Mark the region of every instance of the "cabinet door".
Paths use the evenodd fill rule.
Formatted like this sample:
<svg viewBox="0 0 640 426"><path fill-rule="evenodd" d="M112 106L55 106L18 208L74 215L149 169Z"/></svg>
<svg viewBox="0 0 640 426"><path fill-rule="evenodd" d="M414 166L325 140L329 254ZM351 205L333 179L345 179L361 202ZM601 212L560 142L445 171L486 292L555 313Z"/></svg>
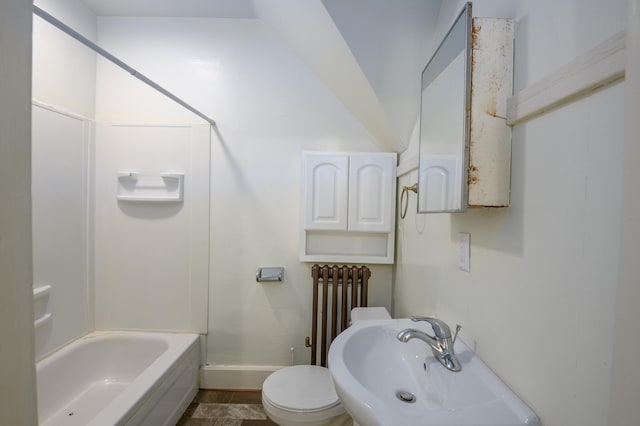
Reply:
<svg viewBox="0 0 640 426"><path fill-rule="evenodd" d="M304 168L305 172L304 181L305 189L304 224L305 230L347 230L348 171L349 161L348 155L331 155L306 153L304 157Z"/></svg>
<svg viewBox="0 0 640 426"><path fill-rule="evenodd" d="M354 154L350 157L349 174L349 222L348 227L349 231L380 232L390 232L394 225L393 214L394 210L395 178L396 170L394 157L385 155L362 155Z"/></svg>
<svg viewBox="0 0 640 426"><path fill-rule="evenodd" d="M419 188L424 189L423 194L419 199L418 211L440 212L456 210L458 208L457 204L462 197L461 192L462 184L460 178L463 174L459 156L453 155L438 155L432 154L420 160L419 183Z"/></svg>

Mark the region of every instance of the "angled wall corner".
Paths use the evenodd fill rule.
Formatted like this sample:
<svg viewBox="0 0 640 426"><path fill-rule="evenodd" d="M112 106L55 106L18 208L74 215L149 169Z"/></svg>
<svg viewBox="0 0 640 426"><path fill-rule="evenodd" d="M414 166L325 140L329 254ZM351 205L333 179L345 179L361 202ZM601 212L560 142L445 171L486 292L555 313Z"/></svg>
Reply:
<svg viewBox="0 0 640 426"><path fill-rule="evenodd" d="M255 1L254 5L257 16L276 31L288 45L346 107L380 143L382 149L397 151L401 142L390 126L388 118L376 94L321 0L307 1L303 2L292 0L274 0L269 2Z"/></svg>
<svg viewBox="0 0 640 426"><path fill-rule="evenodd" d="M434 36L441 6L442 0L405 0L398 2L383 0L321 0L327 10L380 101L392 129L399 139L401 144L399 152L409 147L412 132L418 118L420 103L420 75L439 39Z"/></svg>
<svg viewBox="0 0 640 426"><path fill-rule="evenodd" d="M633 330L640 316L637 306L640 299L640 290L637 284L640 270L637 260L637 253L640 246L640 197L636 189L637 175L635 162L640 150L637 140L640 135L640 124L637 119L640 109L640 75L632 70L640 69L640 0L628 0L627 4L626 53L625 104L625 138L622 169L622 190L625 195L622 199L620 228L621 232L619 262L617 284L617 294L614 341L609 407L608 424L615 425L633 424L637 411L637 395L640 390L639 371L637 367L637 360L640 353L640 336Z"/></svg>

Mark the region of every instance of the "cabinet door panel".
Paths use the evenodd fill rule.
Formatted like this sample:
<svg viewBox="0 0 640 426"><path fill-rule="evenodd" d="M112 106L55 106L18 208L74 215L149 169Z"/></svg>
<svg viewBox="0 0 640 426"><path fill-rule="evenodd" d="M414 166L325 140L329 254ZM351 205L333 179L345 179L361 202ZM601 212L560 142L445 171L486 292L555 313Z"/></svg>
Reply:
<svg viewBox="0 0 640 426"><path fill-rule="evenodd" d="M354 155L350 158L349 177L349 222L348 227L350 231L383 232L390 232L393 225L391 203L393 203L393 186L395 182L395 163L391 157L358 155Z"/></svg>
<svg viewBox="0 0 640 426"><path fill-rule="evenodd" d="M423 158L420 163L419 184L419 188L425 189L424 194L419 200L418 211L438 212L455 210L457 201L461 199L461 192L462 184L460 180L462 173L461 165L458 157L454 155L432 155L427 158Z"/></svg>
<svg viewBox="0 0 640 426"><path fill-rule="evenodd" d="M306 193L305 200L305 230L347 230L348 166L349 160L347 155L306 155L305 160L305 189Z"/></svg>

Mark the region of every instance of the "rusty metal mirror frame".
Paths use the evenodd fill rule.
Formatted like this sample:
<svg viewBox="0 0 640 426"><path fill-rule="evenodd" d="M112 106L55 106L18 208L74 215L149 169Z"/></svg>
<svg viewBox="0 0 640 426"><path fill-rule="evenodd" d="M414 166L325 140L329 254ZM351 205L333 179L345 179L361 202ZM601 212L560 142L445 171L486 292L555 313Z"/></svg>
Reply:
<svg viewBox="0 0 640 426"><path fill-rule="evenodd" d="M468 204L468 174L470 129L471 87L471 50L472 28L472 4L468 1L445 37L422 72L421 99L420 115L419 166L417 213L440 213L463 212L467 210ZM458 194L460 199L458 204L453 208L446 206L434 209L426 207L428 198L425 172L429 158L425 147L428 142L425 130L430 123L423 117L426 102L438 102L440 100L426 99L425 92L426 88L463 52L464 60L464 79L460 79L459 85L464 85L464 105L459 112L459 119L455 119L463 128L462 132L463 137L460 143L462 155L456 170L460 176L455 176L459 187L456 184L456 200Z"/></svg>

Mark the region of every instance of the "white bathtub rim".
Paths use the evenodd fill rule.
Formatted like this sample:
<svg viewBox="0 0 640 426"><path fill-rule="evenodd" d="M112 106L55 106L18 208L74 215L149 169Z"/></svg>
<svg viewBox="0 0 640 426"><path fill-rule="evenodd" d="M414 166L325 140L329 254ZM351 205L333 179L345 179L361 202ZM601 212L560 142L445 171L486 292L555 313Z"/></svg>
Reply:
<svg viewBox="0 0 640 426"><path fill-rule="evenodd" d="M44 366L54 362L79 345L89 344L93 339L115 337L128 337L158 340L168 340L168 348L162 353L148 366L119 394L94 416L96 424L117 424L127 419L139 408L136 404L132 405L131 401L145 401L153 392L157 384L162 382L171 372L179 360L188 353L196 348L199 341L199 335L195 333L162 332L111 330L102 330L88 333L41 359L37 364ZM94 424L93 420L88 424Z"/></svg>
<svg viewBox="0 0 640 426"><path fill-rule="evenodd" d="M95 329L91 331L88 331L67 341L45 353L41 354L35 361L37 364L53 356L57 353L71 345L83 339L96 335L119 333L128 334L147 334L151 335L162 334L192 334L201 336L206 336L206 334L200 334L196 331L184 330L167 330L161 329L153 330L132 328L134 329L122 328L116 328L112 329Z"/></svg>
<svg viewBox="0 0 640 426"><path fill-rule="evenodd" d="M96 415L97 424L116 424L130 417L139 406L131 406L130 401L145 401L155 390L157 384L165 380L175 367L176 362L189 352L193 350L198 341L198 334L170 334L172 341L167 350L163 353L149 366L121 393ZM146 338L160 335L164 337L168 333L122 332L117 333L132 334ZM123 406L129 407L123 414L122 410ZM106 336L115 332L105 332ZM89 425L95 424L92 420Z"/></svg>

